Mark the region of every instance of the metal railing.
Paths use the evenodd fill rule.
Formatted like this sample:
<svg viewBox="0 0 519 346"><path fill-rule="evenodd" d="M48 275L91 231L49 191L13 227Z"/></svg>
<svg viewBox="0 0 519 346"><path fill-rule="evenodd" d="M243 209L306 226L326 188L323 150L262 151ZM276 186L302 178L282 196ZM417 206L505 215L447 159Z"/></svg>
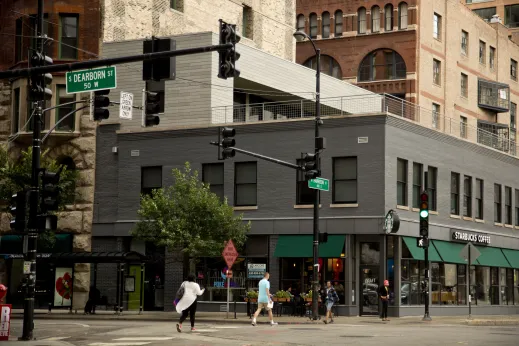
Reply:
<svg viewBox="0 0 519 346"><path fill-rule="evenodd" d="M330 116L360 115L367 114L385 113L404 118L441 132L477 143L517 156L518 148L517 142L510 139L506 136L495 134L453 118L447 117L433 110L424 108L407 101L388 94L368 94L361 95L327 98L321 98L321 116L325 117ZM304 99L295 101L270 102L255 104L214 107L212 111L212 124L243 123L254 123L266 121L278 121L311 118L315 117L315 100Z"/></svg>

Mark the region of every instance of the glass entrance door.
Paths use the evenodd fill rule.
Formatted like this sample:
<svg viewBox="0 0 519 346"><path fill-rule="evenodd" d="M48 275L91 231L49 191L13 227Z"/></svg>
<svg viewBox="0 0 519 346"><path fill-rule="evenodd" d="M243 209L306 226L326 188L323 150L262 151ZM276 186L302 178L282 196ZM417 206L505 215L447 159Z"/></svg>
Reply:
<svg viewBox="0 0 519 346"><path fill-rule="evenodd" d="M360 315L379 315L379 300L378 296L379 278L379 266L362 266L360 272L360 282L361 286L359 292L362 292L362 295L360 303Z"/></svg>

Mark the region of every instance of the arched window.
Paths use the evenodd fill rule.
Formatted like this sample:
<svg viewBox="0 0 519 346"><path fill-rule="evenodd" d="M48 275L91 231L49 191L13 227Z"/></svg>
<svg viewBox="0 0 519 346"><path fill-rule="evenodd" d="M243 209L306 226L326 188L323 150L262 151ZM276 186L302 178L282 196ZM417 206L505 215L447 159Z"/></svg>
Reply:
<svg viewBox="0 0 519 346"><path fill-rule="evenodd" d="M372 23L371 28L372 28L371 31L374 32L379 32L380 30L380 7L375 5L375 6L372 7L371 12Z"/></svg>
<svg viewBox="0 0 519 346"><path fill-rule="evenodd" d="M406 66L402 57L396 52L390 49L379 49L367 55L362 61L359 67L358 76L358 81L361 82L382 80L401 79L406 79Z"/></svg>
<svg viewBox="0 0 519 346"><path fill-rule="evenodd" d="M366 21L366 9L363 7L362 7L358 9L358 32L359 34L363 34L366 33L367 26Z"/></svg>
<svg viewBox="0 0 519 346"><path fill-rule="evenodd" d="M75 200L75 190L76 186L75 182L72 182L70 186L67 186L65 191L61 191L61 196L66 204L73 204ZM73 159L71 157L67 156L62 156L56 160L58 164L63 166L65 167L67 171L72 171L76 170L76 166Z"/></svg>
<svg viewBox="0 0 519 346"><path fill-rule="evenodd" d="M400 3L398 7L398 11L399 19L398 26L400 30L407 29L408 23L408 7L407 3L403 2L401 3Z"/></svg>
<svg viewBox="0 0 519 346"><path fill-rule="evenodd" d="M342 79L342 72L340 67L338 63L335 59L330 56L326 55L321 55L321 59L320 63L322 68L320 68L321 72L336 78ZM317 66L316 65L316 57L314 56L306 61L303 65L310 68L316 70Z"/></svg>
<svg viewBox="0 0 519 346"><path fill-rule="evenodd" d="M335 19L335 29L334 31L335 37L338 37L342 36L343 32L343 13L341 10L337 10L335 13L334 17Z"/></svg>
<svg viewBox="0 0 519 346"><path fill-rule="evenodd" d="M392 31L393 29L393 7L391 4L387 4L385 7L385 31Z"/></svg>
<svg viewBox="0 0 519 346"><path fill-rule="evenodd" d="M318 29L317 22L317 16L315 13L311 13L309 18L310 22L310 37L312 38L316 38L317 36Z"/></svg>
<svg viewBox="0 0 519 346"><path fill-rule="evenodd" d="M297 20L296 27L297 31L304 31L305 29L305 18L303 14L301 14L297 16Z"/></svg>
<svg viewBox="0 0 519 346"><path fill-rule="evenodd" d="M330 36L330 13L328 12L324 12L322 15L322 38L329 38Z"/></svg>

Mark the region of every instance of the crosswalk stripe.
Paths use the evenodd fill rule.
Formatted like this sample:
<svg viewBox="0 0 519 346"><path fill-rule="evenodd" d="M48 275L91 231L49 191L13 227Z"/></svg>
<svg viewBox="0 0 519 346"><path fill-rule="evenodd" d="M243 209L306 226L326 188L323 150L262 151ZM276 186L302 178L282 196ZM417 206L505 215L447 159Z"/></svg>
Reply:
<svg viewBox="0 0 519 346"><path fill-rule="evenodd" d="M150 344L152 342L113 342L111 343L92 343L88 345L90 346L141 346Z"/></svg>
<svg viewBox="0 0 519 346"><path fill-rule="evenodd" d="M193 332L216 332L219 330L211 329L195 329L197 330Z"/></svg>
<svg viewBox="0 0 519 346"><path fill-rule="evenodd" d="M115 341L159 341L170 340L174 338L175 337L125 337L121 338L113 339Z"/></svg>
<svg viewBox="0 0 519 346"><path fill-rule="evenodd" d="M218 329L236 329L239 327L235 326L216 326L213 328Z"/></svg>
<svg viewBox="0 0 519 346"><path fill-rule="evenodd" d="M50 341L58 341L68 339L71 337L50 337L48 338L43 339L41 340Z"/></svg>

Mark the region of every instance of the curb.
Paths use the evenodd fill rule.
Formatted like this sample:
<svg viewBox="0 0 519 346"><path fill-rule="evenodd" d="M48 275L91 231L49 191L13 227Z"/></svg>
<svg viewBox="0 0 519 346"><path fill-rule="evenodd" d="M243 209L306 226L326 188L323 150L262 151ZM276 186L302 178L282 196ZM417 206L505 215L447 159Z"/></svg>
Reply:
<svg viewBox="0 0 519 346"><path fill-rule="evenodd" d="M464 324L471 326L514 326L519 325L519 321L515 320L474 320L470 321L465 321Z"/></svg>

